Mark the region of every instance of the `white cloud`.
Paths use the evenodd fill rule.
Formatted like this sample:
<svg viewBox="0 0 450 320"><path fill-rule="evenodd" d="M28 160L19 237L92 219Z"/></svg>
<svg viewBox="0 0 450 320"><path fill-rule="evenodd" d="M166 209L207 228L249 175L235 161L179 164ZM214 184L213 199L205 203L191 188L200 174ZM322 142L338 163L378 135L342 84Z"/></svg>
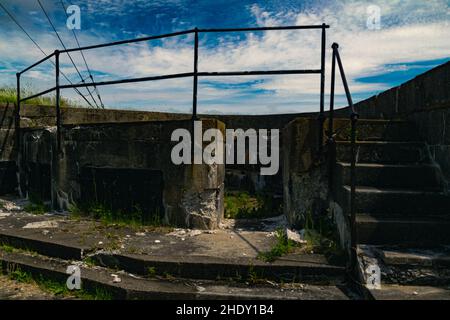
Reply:
<svg viewBox="0 0 450 320"><path fill-rule="evenodd" d="M449 2L444 0L415 1L411 0L393 1L375 0L370 2L356 1L336 1L325 7L307 11L270 12L255 4L249 8L259 25L314 24L328 23L331 27L327 32L327 89L329 85L331 44L338 41L340 50L352 93L360 96L366 93L388 89L389 83L358 83L357 78L379 75L391 71L411 68L405 63L449 57L450 49L450 15ZM305 31L279 31L248 34L246 38L238 40L235 34L221 35L202 35L201 40L199 71L265 70L272 69L315 69L320 67L320 30ZM200 85L199 98L199 107L219 112L228 111L270 112L316 111L318 107L319 76L313 75L263 77L263 82L255 82L250 88L235 86L225 89L213 83L242 84L262 77L208 78L208 85ZM165 40L162 46L152 47L150 42L85 52L92 69L106 74L96 78L103 79L137 77L192 71L193 65L192 35ZM117 105L132 99L143 105L155 106L165 99L170 108L175 108L191 95L191 79L176 81L162 81L146 87L140 84L112 89L101 87L106 103ZM4 45L4 36L0 35L0 57L15 57L13 61L30 62L40 58L39 53L28 49L30 43L14 39L12 47ZM366 25L367 16L366 7L374 4L381 7L381 30L369 30ZM80 35L82 43L102 42L97 35L84 33ZM50 53L53 41L47 36L40 36L39 41ZM207 38L219 36L219 46L211 47L205 43ZM63 65L65 72L73 76L74 72L66 59ZM83 66L80 56L74 55L78 65ZM337 87L338 94L344 94L339 81ZM263 90L259 95L252 94L250 90ZM337 103L346 104L340 95ZM11 61L7 66L11 70ZM191 104L187 101L183 106Z"/></svg>

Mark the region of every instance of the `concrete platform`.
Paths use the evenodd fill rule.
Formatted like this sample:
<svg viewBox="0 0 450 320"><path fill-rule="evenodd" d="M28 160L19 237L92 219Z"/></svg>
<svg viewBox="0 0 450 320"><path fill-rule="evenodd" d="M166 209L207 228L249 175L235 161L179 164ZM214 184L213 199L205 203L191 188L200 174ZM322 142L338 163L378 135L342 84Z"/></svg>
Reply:
<svg viewBox="0 0 450 320"><path fill-rule="evenodd" d="M285 256L272 263L267 263L258 258L259 253L270 250L277 240L272 232L252 231L240 231L232 229L219 230L212 232L203 232L195 230L164 230L133 230L127 227L105 226L98 222L86 220L73 221L67 218L47 215L41 216L15 214L0 219L0 242L18 248L34 251L50 257L79 260L89 257L105 267L120 268L137 274L146 274L149 268L155 268L158 273L170 273L177 276L206 279L229 277L244 276L251 271L259 273L276 280L290 280L299 279L318 282L331 281L344 275L344 267L327 262L325 255L317 254L293 253Z"/></svg>
<svg viewBox="0 0 450 320"><path fill-rule="evenodd" d="M66 267L74 264L80 266L83 284L87 290L105 289L116 299L309 299L320 300L327 299L338 300L359 298L346 285L344 267L329 262L324 255L300 252L293 252L270 264L258 258L258 254L271 249L276 241L274 231L284 223L280 218L261 221L229 221L218 230L210 231L176 229L165 227L134 227L104 224L100 222L86 219L74 219L56 214L34 215L22 212L23 202L6 203L0 211L0 265L4 271L12 265L30 273L62 282L67 278ZM113 283L112 273L120 275L121 283Z"/></svg>
<svg viewBox="0 0 450 320"><path fill-rule="evenodd" d="M82 289L88 292L94 292L99 289L108 292L112 299L129 299L133 300L140 299L163 300L181 299L192 300L199 299L206 300L210 299L221 300L267 300L346 300L350 298L341 286L321 286L306 284L276 284L270 283L255 285L230 283L204 280L200 281L170 278L164 279L140 277L120 271L82 264L78 264L81 272ZM39 277L50 278L59 282L65 282L68 276L65 271L68 265L74 263L57 259L44 257L35 254L3 252L0 248L0 265L4 270L8 264ZM112 273L120 277L120 282L114 284Z"/></svg>

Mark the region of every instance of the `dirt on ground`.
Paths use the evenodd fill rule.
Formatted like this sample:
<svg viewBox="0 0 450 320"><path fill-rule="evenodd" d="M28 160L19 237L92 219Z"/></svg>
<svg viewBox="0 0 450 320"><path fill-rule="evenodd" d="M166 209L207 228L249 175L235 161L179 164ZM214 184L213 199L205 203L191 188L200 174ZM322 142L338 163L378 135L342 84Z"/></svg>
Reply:
<svg viewBox="0 0 450 320"><path fill-rule="evenodd" d="M57 299L57 297L49 293L42 290L37 284L33 283L22 283L11 279L5 275L0 275L0 300L52 300Z"/></svg>

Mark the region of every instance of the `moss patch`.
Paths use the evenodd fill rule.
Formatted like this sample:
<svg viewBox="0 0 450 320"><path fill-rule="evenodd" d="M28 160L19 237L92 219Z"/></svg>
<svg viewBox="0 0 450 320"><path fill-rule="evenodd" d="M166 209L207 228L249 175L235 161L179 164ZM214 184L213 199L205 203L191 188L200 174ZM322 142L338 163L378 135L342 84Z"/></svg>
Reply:
<svg viewBox="0 0 450 320"><path fill-rule="evenodd" d="M276 216L282 214L282 205L273 199L272 195L260 194L252 195L246 192L227 192L224 197L225 217L228 218L239 219L260 218L264 218Z"/></svg>

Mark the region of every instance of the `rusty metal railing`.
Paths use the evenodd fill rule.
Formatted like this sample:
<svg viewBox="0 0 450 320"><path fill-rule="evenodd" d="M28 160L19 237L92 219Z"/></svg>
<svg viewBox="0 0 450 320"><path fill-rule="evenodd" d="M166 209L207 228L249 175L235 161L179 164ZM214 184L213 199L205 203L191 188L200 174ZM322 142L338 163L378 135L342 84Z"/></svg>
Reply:
<svg viewBox="0 0 450 320"><path fill-rule="evenodd" d="M17 73L17 102L15 124L18 135L20 128L20 115L21 103L51 92L56 91L56 116L57 138L57 145L59 152L61 145L61 131L60 90L63 89L73 88L77 91L77 88L121 84L148 81L154 81L168 79L192 77L193 81L192 119L197 119L197 103L198 77L233 76L283 75L294 74L320 74L320 110L318 118L320 122L320 142L323 138L324 108L325 64L325 55L326 29L330 27L325 24L321 25L286 26L270 27L238 28L216 29L194 29L159 35L112 42L101 44L75 48L62 50L58 50L23 70ZM198 72L198 57L199 43L198 38L200 33L247 32L251 32L281 30L304 30L307 29L322 29L321 42L321 64L320 69L299 69L289 70L249 71L217 72ZM107 81L60 85L60 54L66 54L77 51L83 51L139 42L168 38L188 34L194 34L194 63L192 72L135 78L123 79ZM51 88L28 97L21 98L20 93L20 79L21 75L36 66L48 60L53 57L55 57L54 65L56 70L55 79L55 87Z"/></svg>
<svg viewBox="0 0 450 320"><path fill-rule="evenodd" d="M351 132L350 137L351 151L350 184L351 191L350 196L350 213L349 220L351 241L350 264L351 270L355 267L357 259L357 253L356 248L357 244L356 221L356 199L355 195L356 191L356 126L359 115L355 110L345 74L339 51L339 46L337 43L333 43L332 48L332 63L331 78L330 101L329 119L327 137L328 135L328 144L333 149L335 148L334 131L333 125L334 115L335 80L336 76L336 63L337 63L344 88L350 112ZM333 172L330 170L330 178L332 179ZM330 186L330 190L333 190L333 186L331 181ZM330 158L331 162L335 160Z"/></svg>

